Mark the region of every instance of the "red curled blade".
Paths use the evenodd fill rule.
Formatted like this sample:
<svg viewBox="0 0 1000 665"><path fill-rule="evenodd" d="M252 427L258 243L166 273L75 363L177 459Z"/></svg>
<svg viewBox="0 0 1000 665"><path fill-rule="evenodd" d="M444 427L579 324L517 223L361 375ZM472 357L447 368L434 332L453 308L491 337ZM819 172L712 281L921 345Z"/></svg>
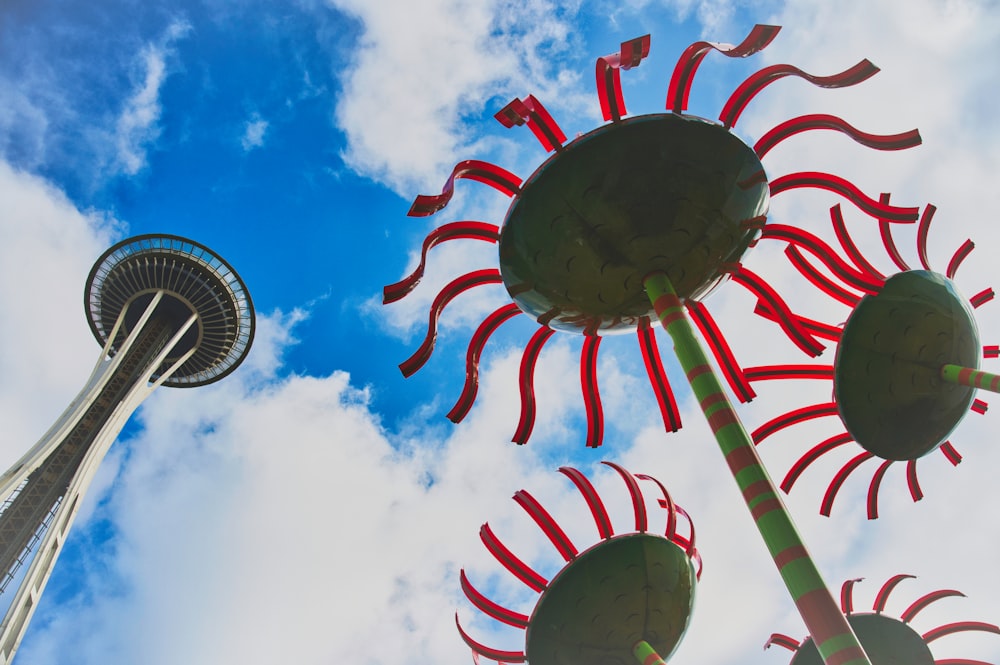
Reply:
<svg viewBox="0 0 1000 665"><path fill-rule="evenodd" d="M587 447L595 448L600 446L603 440L604 426L603 411L597 379L597 358L601 337L594 335L586 335L581 350L580 368L581 386L587 419L588 429L586 443Z"/></svg>
<svg viewBox="0 0 1000 665"><path fill-rule="evenodd" d="M590 509L598 530L599 536L603 539L609 539L615 534L607 511L598 493L587 478L574 467L559 467L558 471L569 477L583 496Z"/></svg>
<svg viewBox="0 0 1000 665"><path fill-rule="evenodd" d="M758 276L744 267L732 275L733 281L742 285L749 290L770 307L770 311L776 314L776 321L792 342L807 354L814 357L820 355L824 349L823 345L817 340L813 336L792 312L777 292Z"/></svg>
<svg viewBox="0 0 1000 665"><path fill-rule="evenodd" d="M503 323L514 316L522 312L515 303L508 303L495 311L480 324L469 343L466 358L466 377L462 392L457 402L447 416L454 423L460 422L467 415L477 396L480 358L485 344L494 331Z"/></svg>
<svg viewBox="0 0 1000 665"><path fill-rule="evenodd" d="M801 474L815 461L824 454L839 446L853 441L853 438L846 432L827 439L816 445L800 457L787 473L780 486L783 492L789 493L794 484Z"/></svg>
<svg viewBox="0 0 1000 665"><path fill-rule="evenodd" d="M531 517L557 549L565 561L569 562L577 556L578 551L564 531L555 520L531 494L523 489L514 494L514 499Z"/></svg>
<svg viewBox="0 0 1000 665"><path fill-rule="evenodd" d="M835 402L816 404L789 411L759 426L751 435L756 446L771 435L790 426L813 419L838 414L838 408Z"/></svg>
<svg viewBox="0 0 1000 665"><path fill-rule="evenodd" d="M534 570L510 551L494 534L488 524L484 524L480 530L480 537L487 549L497 560L500 564L526 585L538 592L544 591L549 581Z"/></svg>
<svg viewBox="0 0 1000 665"><path fill-rule="evenodd" d="M731 95L720 114L719 119L727 129L734 126L746 106L763 88L780 79L789 76L801 78L818 87L827 88L839 88L852 86L869 78L880 70L866 58L845 71L829 76L816 76L809 74L798 68L787 64L778 64L763 68L743 81Z"/></svg>
<svg viewBox="0 0 1000 665"><path fill-rule="evenodd" d="M459 179L467 179L477 181L488 185L508 196L513 196L519 192L521 179L508 171L491 163L479 160L466 160L456 164L440 195L418 195L406 215L413 217L429 216L444 208L452 198L454 191L454 180Z"/></svg>
<svg viewBox="0 0 1000 665"><path fill-rule="evenodd" d="M666 431L676 433L682 426L680 413L660 356L655 338L655 330L650 324L649 317L642 317L636 331L647 374L657 400L661 415Z"/></svg>
<svg viewBox="0 0 1000 665"><path fill-rule="evenodd" d="M507 651L490 648L472 639L462 628L456 612L455 618L456 626L463 640L473 651L474 655L477 654L501 663L521 663L526 662L526 657L523 651Z"/></svg>
<svg viewBox="0 0 1000 665"><path fill-rule="evenodd" d="M445 241L457 239L476 239L494 243L499 241L499 226L492 224L475 221L459 221L443 225L433 230L424 240L421 251L421 257L417 268L409 275L398 282L384 287L383 292L383 304L388 304L399 300L412 291L418 284L424 273L427 254L431 248Z"/></svg>
<svg viewBox="0 0 1000 665"><path fill-rule="evenodd" d="M899 617L903 622L908 624L920 611L932 603L938 600L949 597L966 597L964 593L954 590L945 589L934 591L923 596L910 605Z"/></svg>
<svg viewBox="0 0 1000 665"><path fill-rule="evenodd" d="M996 634L1000 634L1000 628L996 625L984 622L968 621L951 623L940 626L925 633L921 636L927 644L941 637L959 632L970 631L982 631Z"/></svg>
<svg viewBox="0 0 1000 665"><path fill-rule="evenodd" d="M746 403L752 400L757 395L746 378L727 341L704 304L690 300L685 303L693 321L707 342L729 385L740 401Z"/></svg>
<svg viewBox="0 0 1000 665"><path fill-rule="evenodd" d="M847 231L840 204L836 204L830 208L831 221L837 238L848 257L854 262L855 266L876 283L884 283L886 277L867 261L858 249Z"/></svg>
<svg viewBox="0 0 1000 665"><path fill-rule="evenodd" d="M847 579L843 584L841 590L841 597L840 599L842 612L846 615L849 615L853 613L853 588L855 584L863 580L863 578Z"/></svg>
<svg viewBox="0 0 1000 665"><path fill-rule="evenodd" d="M858 208L876 219L899 223L915 223L919 215L919 207L900 207L883 204L867 196L856 186L843 178L830 174L819 172L800 172L782 176L770 182L770 193L772 197L782 192L803 187L819 188L839 194L855 204Z"/></svg>
<svg viewBox="0 0 1000 665"><path fill-rule="evenodd" d="M865 451L851 460L840 469L831 482L823 498L820 510L820 514L827 517L830 515L833 503L837 494L848 476L859 466L866 461L874 457L873 453Z"/></svg>
<svg viewBox="0 0 1000 665"><path fill-rule="evenodd" d="M647 530L647 517L644 499L635 477L629 472L618 464L608 461L602 461L602 463L614 469L622 478L625 482L632 500L634 511L636 532L644 532Z"/></svg>
<svg viewBox="0 0 1000 665"><path fill-rule="evenodd" d="M872 478L869 488L867 499L867 516L870 521L878 518L878 507L877 503L879 490L883 479L888 469L894 462L894 460L885 460L878 468Z"/></svg>
<svg viewBox="0 0 1000 665"><path fill-rule="evenodd" d="M668 89L666 104L666 109L679 114L687 108L690 89L697 69L706 55L713 49L728 57L747 57L765 48L776 36L781 27L757 24L741 43L735 46L704 41L699 41L692 44L683 52L675 66Z"/></svg>
<svg viewBox="0 0 1000 665"><path fill-rule="evenodd" d="M430 357L434 349L437 335L437 323L441 313L445 307L454 297L471 288L482 285L500 283L501 279L498 269L490 268L471 272L453 280L440 291L432 304L429 315L428 326L424 341L415 353L405 361L398 366L405 377L409 377L423 366Z"/></svg>
<svg viewBox="0 0 1000 665"><path fill-rule="evenodd" d="M840 286L818 270L803 255L796 245L789 244L786 248L785 253L793 267L812 284L835 300L853 309L860 300L860 296Z"/></svg>
<svg viewBox="0 0 1000 665"><path fill-rule="evenodd" d="M967 239L959 249L955 253L952 257L949 263L946 271L946 275L949 279L953 279L962 262L971 252L975 246L973 242Z"/></svg>
<svg viewBox="0 0 1000 665"><path fill-rule="evenodd" d="M535 422L536 408L533 381L536 362L542 348L555 331L545 326L539 328L529 341L522 356L519 374L519 386L521 401L521 412L518 426L512 439L515 443L522 444L526 443L529 438Z"/></svg>
<svg viewBox="0 0 1000 665"><path fill-rule="evenodd" d="M834 274L846 284L866 293L874 294L880 290L884 283L884 279L874 277L868 272L853 267L834 252L833 248L817 236L801 229L791 226L779 224L768 224L763 229L760 239L772 239L785 241L808 251L817 258Z"/></svg>
<svg viewBox="0 0 1000 665"><path fill-rule="evenodd" d="M620 81L620 69L629 69L638 65L648 55L650 47L650 36L649 34L621 43L621 50L617 53L597 58L596 64L596 79L598 96L604 121L619 121L626 112Z"/></svg>
<svg viewBox="0 0 1000 665"><path fill-rule="evenodd" d="M876 613L880 613L884 610L890 594L901 581L908 579L915 579L915 575L903 574L897 574L885 582L877 594L872 608Z"/></svg>
<svg viewBox="0 0 1000 665"><path fill-rule="evenodd" d="M514 627L527 628L529 617L504 607L487 598L474 587L468 579L463 568L460 572L460 582L462 590L471 603L490 617Z"/></svg>
<svg viewBox="0 0 1000 665"><path fill-rule="evenodd" d="M744 375L748 381L809 379L832 380L834 375L834 369L832 365L810 365L780 364L779 365L759 366L744 369Z"/></svg>
<svg viewBox="0 0 1000 665"><path fill-rule="evenodd" d="M848 136L856 142L867 147L887 151L911 148L921 144L921 139L918 129L894 135L876 135L860 131L841 118L826 114L808 114L783 122L769 131L756 142L753 148L758 157L761 158L779 143L801 132L819 129L835 130Z"/></svg>
<svg viewBox="0 0 1000 665"><path fill-rule="evenodd" d="M504 126L510 128L514 126L527 124L529 128L547 152L561 149L567 137L542 104L531 94L523 100L516 98L509 103L494 116Z"/></svg>

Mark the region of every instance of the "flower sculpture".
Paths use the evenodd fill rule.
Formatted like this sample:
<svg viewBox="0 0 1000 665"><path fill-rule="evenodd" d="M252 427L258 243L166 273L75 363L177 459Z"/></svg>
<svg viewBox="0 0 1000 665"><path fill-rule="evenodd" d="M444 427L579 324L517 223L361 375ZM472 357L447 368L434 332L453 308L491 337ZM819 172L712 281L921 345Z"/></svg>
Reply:
<svg viewBox="0 0 1000 665"><path fill-rule="evenodd" d="M526 490L519 490L513 497L540 527L566 563L549 581L505 547L487 523L480 530L481 541L500 564L540 596L530 616L511 610L488 599L474 587L462 570L461 587L472 604L491 618L527 632L523 650L502 650L485 646L469 636L455 618L461 635L476 657L482 656L503 663L529 662L533 665L594 665L630 661L634 653L641 663L650 654L666 660L679 644L688 624L702 563L695 545L694 527L686 512L674 503L664 486L652 477L640 474L634 475L615 463L603 462L618 472L628 488L634 511L634 531L615 533L605 504L587 477L572 467L559 468L581 492L593 516L600 541L581 552L552 517ZM650 530L646 502L639 480L655 484L659 505L667 511L663 534ZM685 537L677 531L678 517L688 520L689 535Z"/></svg>
<svg viewBox="0 0 1000 665"><path fill-rule="evenodd" d="M914 502L924 497L917 478L916 461L937 450L954 465L963 459L948 437L968 411L984 414L988 404L975 396L977 388L997 391L1000 379L979 369L979 357L998 357L997 345L981 347L973 311L995 297L992 288L984 288L967 300L953 283L959 267L975 246L969 239L954 252L943 275L932 270L928 258L928 235L935 208L929 205L923 212L916 232L916 249L922 268L912 269L900 255L889 222L879 223L885 252L900 271L886 278L860 251L848 231L839 205L831 209L832 224L844 256L810 233L782 225L767 225L761 239L787 242L786 256L805 278L825 294L852 309L843 327L800 317L796 320L815 335L837 343L836 356L832 365L779 365L739 368L734 361L729 364L731 384L745 402L755 394L750 385L753 381L815 379L833 381L833 401L798 407L769 420L751 434L758 445L780 430L818 417L838 418L846 430L822 441L804 453L785 475L780 487L787 493L806 469L819 457L854 441L864 449L845 464L830 482L819 511L828 517L838 492L850 474L872 458L882 459L870 481L867 499L868 519L878 518L878 492L888 469L897 462L905 462L908 487ZM774 310L761 302L756 311L766 318L774 318ZM806 252L823 265L825 273L806 257Z"/></svg>
<svg viewBox="0 0 1000 665"><path fill-rule="evenodd" d="M853 587L860 579L846 581L842 586L841 597L842 608L874 665L890 665L898 662L913 665L989 665L981 661L966 659L935 660L929 647L930 642L954 633L964 631L982 631L1000 634L1000 627L990 623L971 621L949 623L919 633L910 624L919 612L935 601L950 597L964 597L963 592L947 589L930 592L914 601L897 619L884 613L890 594L901 581L915 576L902 574L892 577L882 586L875 598L871 612L855 613L853 607ZM789 665L822 665L822 661L810 637L800 641L783 634L775 633L765 645L765 649L773 645L783 646L795 653Z"/></svg>

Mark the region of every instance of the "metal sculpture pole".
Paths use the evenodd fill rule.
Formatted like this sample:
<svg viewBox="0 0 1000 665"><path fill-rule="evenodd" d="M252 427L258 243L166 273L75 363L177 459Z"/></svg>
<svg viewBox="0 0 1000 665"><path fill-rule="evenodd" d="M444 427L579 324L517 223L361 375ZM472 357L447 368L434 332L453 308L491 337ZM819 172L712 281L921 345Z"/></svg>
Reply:
<svg viewBox="0 0 1000 665"><path fill-rule="evenodd" d="M662 325L673 341L677 357L698 400L736 482L785 584L827 664L860 665L871 664L861 645L822 578L798 533L788 512L757 454L752 440L741 423L698 340L668 277L663 273L654 273L644 278L644 285Z"/></svg>

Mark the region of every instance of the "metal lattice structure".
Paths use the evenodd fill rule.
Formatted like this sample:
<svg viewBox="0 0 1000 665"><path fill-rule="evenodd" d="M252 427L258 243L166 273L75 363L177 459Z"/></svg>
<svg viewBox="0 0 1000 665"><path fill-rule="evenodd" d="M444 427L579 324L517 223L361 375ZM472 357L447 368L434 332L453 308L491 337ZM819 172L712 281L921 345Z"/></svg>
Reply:
<svg viewBox="0 0 1000 665"><path fill-rule="evenodd" d="M135 408L159 386L194 387L217 381L232 372L244 359L253 341L255 322L253 306L245 285L232 267L206 247L185 238L168 235L145 235L127 239L110 248L98 259L88 278L84 299L92 332L104 349L84 387L52 427L15 465L0 477L0 572L3 591L23 572L0 627L0 663L10 663L58 557L82 499L101 461Z"/></svg>

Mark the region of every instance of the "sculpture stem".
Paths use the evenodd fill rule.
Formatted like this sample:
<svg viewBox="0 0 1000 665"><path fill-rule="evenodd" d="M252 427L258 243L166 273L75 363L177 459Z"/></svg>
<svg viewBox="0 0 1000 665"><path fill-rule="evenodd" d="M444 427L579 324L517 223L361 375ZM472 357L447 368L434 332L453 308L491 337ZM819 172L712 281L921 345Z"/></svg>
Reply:
<svg viewBox="0 0 1000 665"><path fill-rule="evenodd" d="M752 441L725 393L686 315L684 307L667 276L662 273L654 273L644 278L645 289L662 325L673 341L675 352L762 537L826 665L872 665L869 659L807 551L775 486L763 466Z"/></svg>
<svg viewBox="0 0 1000 665"><path fill-rule="evenodd" d="M666 665L665 661L660 656L649 643L644 640L639 640L633 647L633 653L640 665Z"/></svg>
<svg viewBox="0 0 1000 665"><path fill-rule="evenodd" d="M940 372L941 378L945 381L956 384L985 390L993 392L1000 392L1000 375L995 374L951 364L942 365Z"/></svg>

